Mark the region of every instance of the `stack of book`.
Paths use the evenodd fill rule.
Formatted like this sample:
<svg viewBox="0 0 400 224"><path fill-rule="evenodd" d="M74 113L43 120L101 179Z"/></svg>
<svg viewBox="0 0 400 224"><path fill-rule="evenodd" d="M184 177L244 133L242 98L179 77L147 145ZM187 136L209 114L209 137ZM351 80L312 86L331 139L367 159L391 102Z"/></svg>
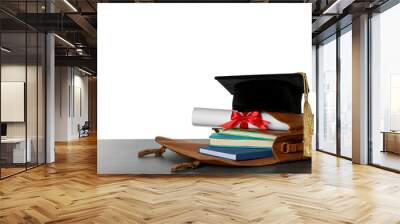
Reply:
<svg viewBox="0 0 400 224"><path fill-rule="evenodd" d="M259 130L247 129L231 129L227 130L219 129L217 133L210 134L210 142L208 147L202 148L199 149L200 153L208 155L227 159L236 160L247 160L265 158L273 156L272 150L272 146L276 136L265 133Z"/></svg>

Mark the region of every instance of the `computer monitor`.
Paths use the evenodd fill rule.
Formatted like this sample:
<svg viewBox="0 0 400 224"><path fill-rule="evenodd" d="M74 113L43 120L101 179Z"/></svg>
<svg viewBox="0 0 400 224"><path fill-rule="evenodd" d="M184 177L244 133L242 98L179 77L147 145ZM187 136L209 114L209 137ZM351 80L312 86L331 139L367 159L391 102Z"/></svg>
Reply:
<svg viewBox="0 0 400 224"><path fill-rule="evenodd" d="M1 123L1 136L3 137L7 136L7 124L5 123Z"/></svg>

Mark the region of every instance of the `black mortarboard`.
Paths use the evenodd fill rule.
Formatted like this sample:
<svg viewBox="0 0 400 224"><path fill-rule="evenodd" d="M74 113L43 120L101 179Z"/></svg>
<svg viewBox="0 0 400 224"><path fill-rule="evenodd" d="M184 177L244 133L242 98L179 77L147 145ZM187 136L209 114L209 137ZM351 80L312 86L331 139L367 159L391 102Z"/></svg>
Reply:
<svg viewBox="0 0 400 224"><path fill-rule="evenodd" d="M305 90L304 85L304 81L302 73L290 73L288 74L274 74L252 75L224 76L218 76L214 78L221 83L233 96L232 109L243 112L250 111L286 112L287 113L301 113L302 104L301 106L302 96Z"/></svg>

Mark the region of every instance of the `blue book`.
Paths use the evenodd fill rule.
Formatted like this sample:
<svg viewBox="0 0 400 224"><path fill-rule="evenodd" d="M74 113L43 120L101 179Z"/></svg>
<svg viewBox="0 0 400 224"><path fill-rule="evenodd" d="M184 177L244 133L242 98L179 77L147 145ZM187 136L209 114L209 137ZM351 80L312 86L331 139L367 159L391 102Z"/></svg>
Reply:
<svg viewBox="0 0 400 224"><path fill-rule="evenodd" d="M200 148L199 151L200 153L212 156L228 159L239 161L240 160L249 160L262 158L273 157L272 148L236 148L216 147L210 146L206 148Z"/></svg>

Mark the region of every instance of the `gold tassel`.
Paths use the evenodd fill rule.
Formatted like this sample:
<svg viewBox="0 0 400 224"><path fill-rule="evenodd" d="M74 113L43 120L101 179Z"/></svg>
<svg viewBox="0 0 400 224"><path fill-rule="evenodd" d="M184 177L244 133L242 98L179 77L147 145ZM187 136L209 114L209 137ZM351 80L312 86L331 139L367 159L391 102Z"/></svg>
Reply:
<svg viewBox="0 0 400 224"><path fill-rule="evenodd" d="M314 119L311 107L308 100L308 94L309 90L308 86L307 77L305 73L301 73L303 77L304 85L304 100L303 111L304 139L304 146L303 155L306 157L311 157L312 140L314 124Z"/></svg>

